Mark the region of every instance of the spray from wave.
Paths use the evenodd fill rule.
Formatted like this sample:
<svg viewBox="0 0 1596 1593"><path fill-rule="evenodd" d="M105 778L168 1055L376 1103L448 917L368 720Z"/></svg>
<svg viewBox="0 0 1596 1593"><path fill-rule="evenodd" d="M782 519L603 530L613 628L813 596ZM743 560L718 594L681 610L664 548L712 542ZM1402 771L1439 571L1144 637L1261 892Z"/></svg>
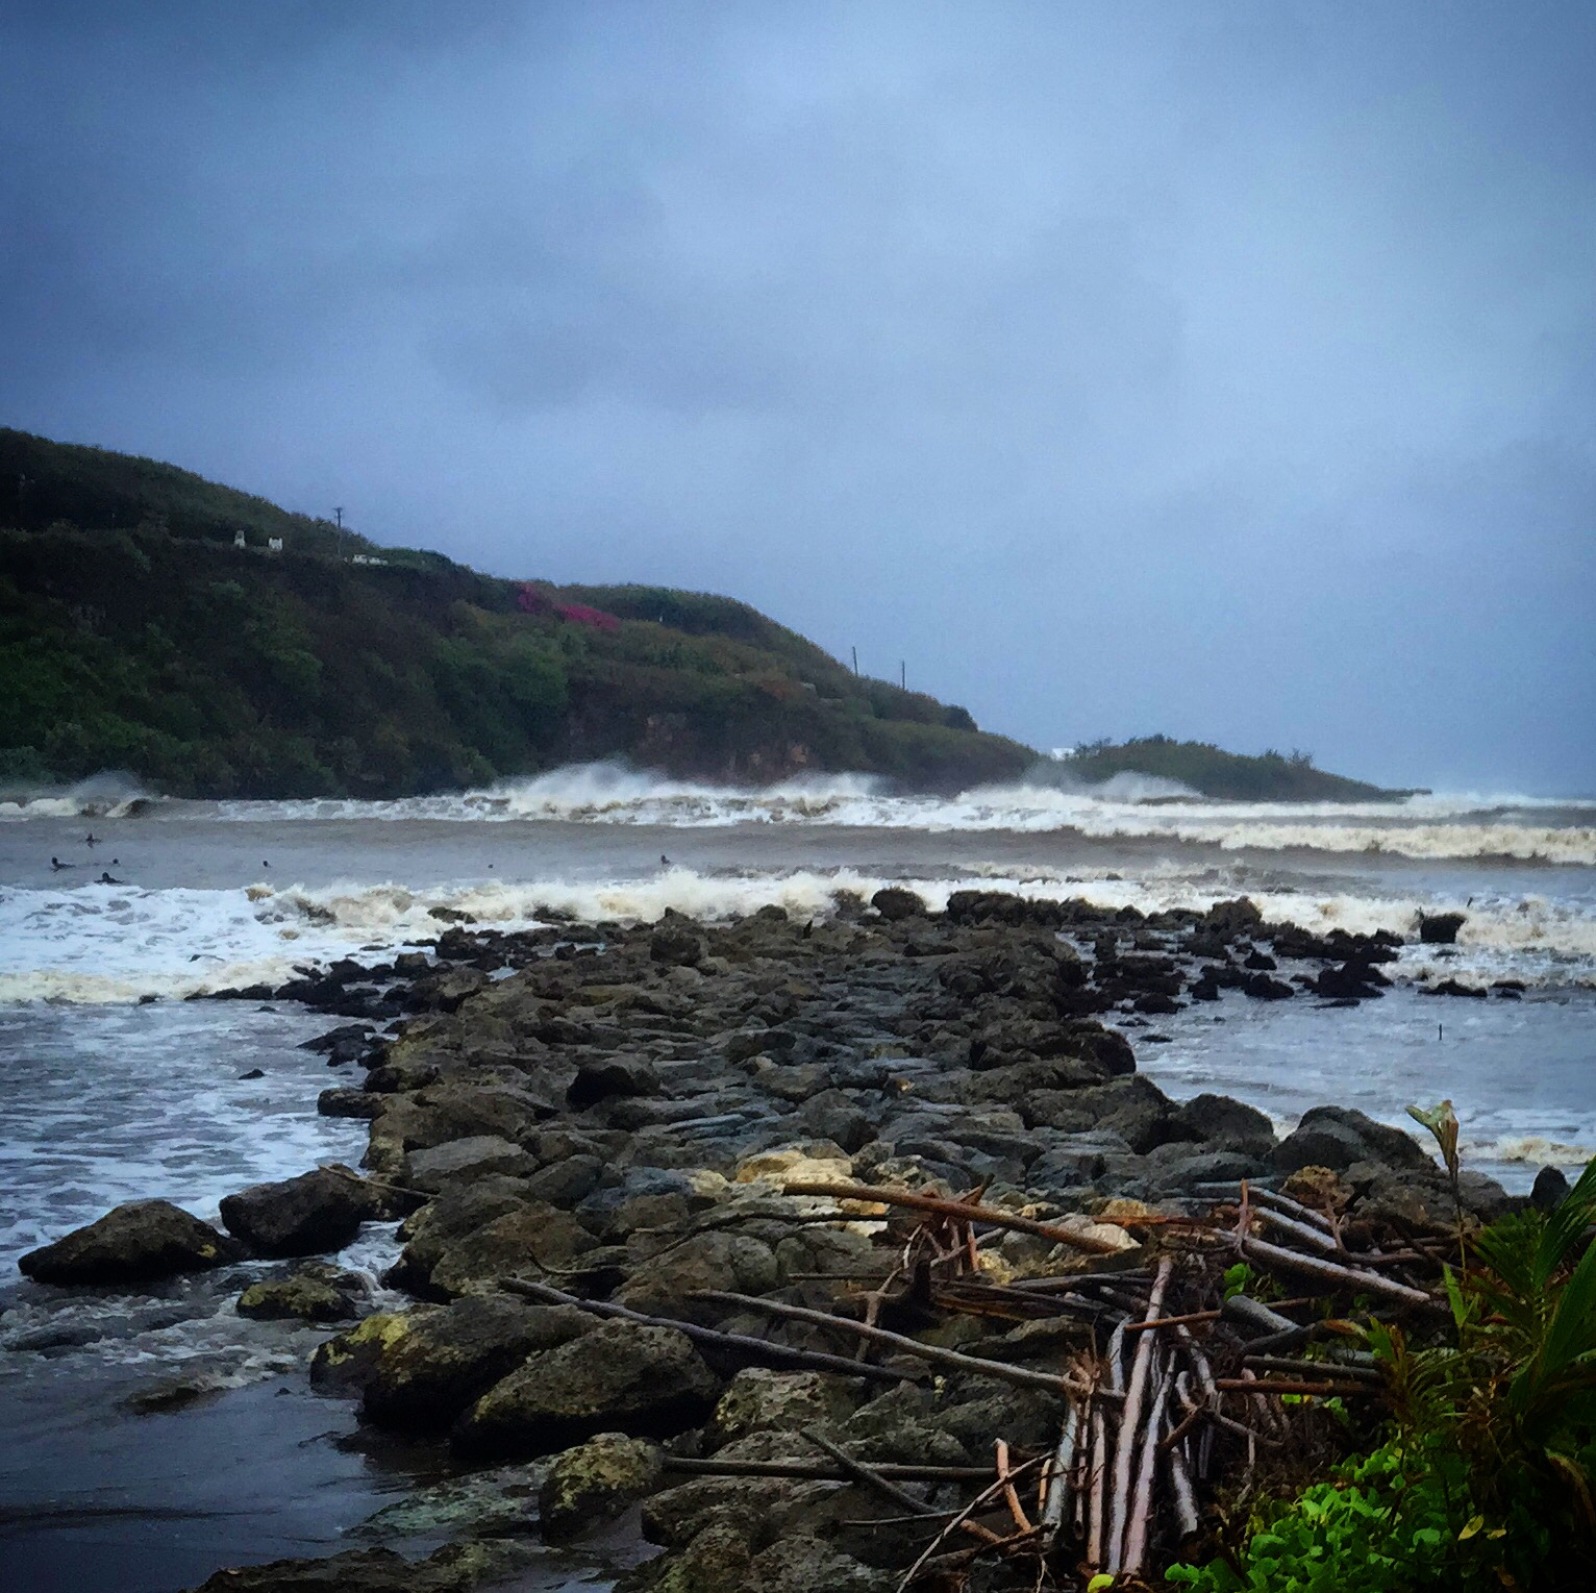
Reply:
<svg viewBox="0 0 1596 1593"><path fill-rule="evenodd" d="M151 793L133 776L127 773L106 771L69 786L50 786L12 782L0 788L0 820L55 818L124 818L146 811L163 799Z"/></svg>

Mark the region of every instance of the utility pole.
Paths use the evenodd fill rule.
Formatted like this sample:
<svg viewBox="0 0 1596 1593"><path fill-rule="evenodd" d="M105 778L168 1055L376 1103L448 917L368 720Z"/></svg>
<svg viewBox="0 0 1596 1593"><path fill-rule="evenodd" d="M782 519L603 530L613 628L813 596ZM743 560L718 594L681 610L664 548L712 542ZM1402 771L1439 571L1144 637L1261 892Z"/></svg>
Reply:
<svg viewBox="0 0 1596 1593"><path fill-rule="evenodd" d="M900 660L900 688L906 691L906 660Z"/></svg>
<svg viewBox="0 0 1596 1593"><path fill-rule="evenodd" d="M859 672L858 660L857 653L857 646L851 647L853 672L857 678Z"/></svg>
<svg viewBox="0 0 1596 1593"><path fill-rule="evenodd" d="M340 558L345 557L346 548L344 539L342 535L342 515L344 511L342 506L336 506L334 510L336 524L338 529L337 543Z"/></svg>

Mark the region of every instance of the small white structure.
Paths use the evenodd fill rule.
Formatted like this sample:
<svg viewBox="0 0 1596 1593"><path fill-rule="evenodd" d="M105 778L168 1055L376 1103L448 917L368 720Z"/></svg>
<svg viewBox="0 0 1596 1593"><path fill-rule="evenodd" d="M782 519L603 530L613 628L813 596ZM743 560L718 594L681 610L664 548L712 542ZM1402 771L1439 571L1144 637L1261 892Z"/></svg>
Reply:
<svg viewBox="0 0 1596 1593"><path fill-rule="evenodd" d="M268 537L267 551L270 553L280 553L283 551L284 541L282 537Z"/></svg>
<svg viewBox="0 0 1596 1593"><path fill-rule="evenodd" d="M246 533L241 529L236 531L234 535L233 544L236 549L244 549L246 546Z"/></svg>
<svg viewBox="0 0 1596 1593"><path fill-rule="evenodd" d="M352 556L351 562L358 565L377 566L384 566L389 562L381 557L358 554Z"/></svg>

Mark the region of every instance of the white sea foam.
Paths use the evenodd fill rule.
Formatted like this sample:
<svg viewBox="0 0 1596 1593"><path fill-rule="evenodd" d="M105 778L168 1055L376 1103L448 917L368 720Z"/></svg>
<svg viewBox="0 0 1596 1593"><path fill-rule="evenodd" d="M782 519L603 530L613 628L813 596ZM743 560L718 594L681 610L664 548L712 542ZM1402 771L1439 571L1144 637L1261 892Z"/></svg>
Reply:
<svg viewBox="0 0 1596 1593"><path fill-rule="evenodd" d="M486 789L384 802L341 800L222 803L219 815L237 822L348 820L475 822L541 821L696 828L772 824L948 831L1074 832L1098 839L1162 839L1239 850L1302 850L1429 859L1511 859L1581 865L1596 865L1596 803L1473 793L1416 796L1399 801L1356 803L1251 803L1211 801L1169 781L1125 773L1098 787L1076 789L1028 783L974 788L952 797L896 795L873 776L817 774L759 788L734 788L680 781L607 763L572 767Z"/></svg>
<svg viewBox="0 0 1596 1593"><path fill-rule="evenodd" d="M463 913L485 927L512 929L536 925L551 911L590 921L654 922L670 909L701 920L725 920L774 903L803 918L828 916L842 891L867 899L885 884L908 884L937 912L958 889L996 890L1043 898L1079 897L1106 908L1203 909L1238 892L1209 869L1194 877L1165 865L1134 877L1090 877L989 865L939 879L902 879L849 868L705 873L677 866L647 876L596 881L466 882L423 888L392 882L341 882L325 887L254 885L244 890L150 890L92 885L72 889L0 890L0 1001L126 1002L147 994L175 997L290 978L296 966L325 962L369 946L396 949L434 938L443 926L434 909ZM1531 985L1596 985L1596 916L1576 904L1534 896L1475 900L1454 948L1408 944L1400 967L1414 978L1521 979ZM1313 930L1416 935L1420 913L1452 905L1399 897L1253 889L1249 893L1267 919Z"/></svg>

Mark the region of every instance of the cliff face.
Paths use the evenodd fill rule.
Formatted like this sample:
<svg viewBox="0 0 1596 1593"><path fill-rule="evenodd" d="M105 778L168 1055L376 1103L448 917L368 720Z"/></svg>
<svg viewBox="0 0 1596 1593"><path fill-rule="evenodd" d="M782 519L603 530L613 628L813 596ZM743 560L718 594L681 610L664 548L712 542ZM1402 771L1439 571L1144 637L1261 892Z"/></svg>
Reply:
<svg viewBox="0 0 1596 1593"><path fill-rule="evenodd" d="M61 522L0 536L0 780L73 780L107 768L126 770L173 794L224 796L393 795L480 783L580 760L614 756L680 776L755 783L809 770L854 770L888 775L910 787L941 789L1017 777L1033 760L1028 748L977 731L965 711L852 674L804 639L730 599L649 588L563 590L492 579L436 555L359 546L358 561L319 534L296 544L291 526L233 543L224 512L209 530L182 537L147 514L132 529L85 531ZM283 551L267 551L267 537L282 534Z"/></svg>

